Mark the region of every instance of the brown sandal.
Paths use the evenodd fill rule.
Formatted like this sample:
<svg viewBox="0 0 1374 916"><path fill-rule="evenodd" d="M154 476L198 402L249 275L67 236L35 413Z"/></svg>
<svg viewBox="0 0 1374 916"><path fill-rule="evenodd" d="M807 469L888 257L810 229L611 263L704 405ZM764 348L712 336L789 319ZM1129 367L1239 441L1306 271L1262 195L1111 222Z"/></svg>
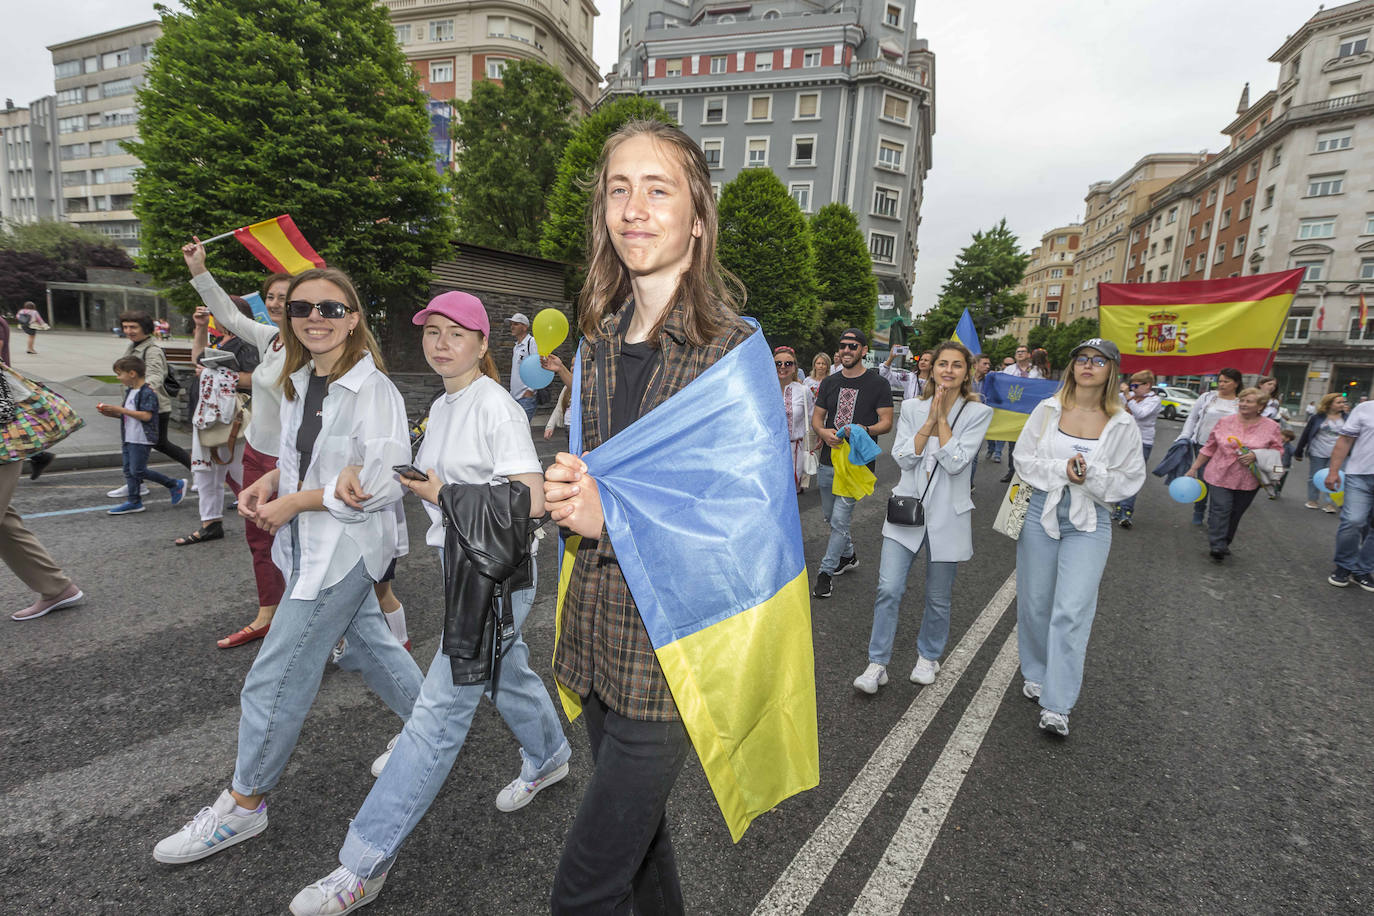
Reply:
<svg viewBox="0 0 1374 916"><path fill-rule="evenodd" d="M223 539L224 535L222 522L216 521L203 526L187 536L176 538L174 542L175 546L185 546L211 540Z"/></svg>

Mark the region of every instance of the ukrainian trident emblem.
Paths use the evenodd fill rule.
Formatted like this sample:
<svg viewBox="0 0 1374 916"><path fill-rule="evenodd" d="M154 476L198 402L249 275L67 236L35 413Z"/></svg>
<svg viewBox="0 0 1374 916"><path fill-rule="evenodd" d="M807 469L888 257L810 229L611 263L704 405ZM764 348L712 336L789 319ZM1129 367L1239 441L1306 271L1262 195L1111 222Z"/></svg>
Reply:
<svg viewBox="0 0 1374 916"><path fill-rule="evenodd" d="M1008 390L1008 403L1016 403L1023 397L1024 391L1024 385L1011 385Z"/></svg>
<svg viewBox="0 0 1374 916"><path fill-rule="evenodd" d="M1188 334L1187 321L1180 322L1177 314L1163 311L1148 315L1148 321L1138 321L1135 349L1137 353L1185 354Z"/></svg>

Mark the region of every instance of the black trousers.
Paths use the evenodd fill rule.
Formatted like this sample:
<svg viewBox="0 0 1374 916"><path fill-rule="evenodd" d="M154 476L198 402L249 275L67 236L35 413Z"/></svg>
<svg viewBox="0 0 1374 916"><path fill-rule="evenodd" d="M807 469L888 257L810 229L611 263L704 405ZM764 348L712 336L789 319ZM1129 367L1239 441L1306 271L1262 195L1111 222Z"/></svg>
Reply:
<svg viewBox="0 0 1374 916"><path fill-rule="evenodd" d="M166 413L159 413L158 441L153 445L153 449L160 452L184 466L189 470L191 466L190 454L184 449L168 440L168 434L171 416L170 411Z"/></svg>
<svg viewBox="0 0 1374 916"><path fill-rule="evenodd" d="M574 822L567 836L552 891L551 912L557 916L634 913L643 916L684 913L679 877L665 814L667 800L689 752L690 742L682 723L632 720L608 709L594 693L582 703L595 766Z"/></svg>
<svg viewBox="0 0 1374 916"><path fill-rule="evenodd" d="M1208 535L1211 552L1229 553L1229 546L1234 538L1241 518L1253 501L1259 490L1236 490L1215 486L1209 486L1208 491L1209 504L1208 525Z"/></svg>

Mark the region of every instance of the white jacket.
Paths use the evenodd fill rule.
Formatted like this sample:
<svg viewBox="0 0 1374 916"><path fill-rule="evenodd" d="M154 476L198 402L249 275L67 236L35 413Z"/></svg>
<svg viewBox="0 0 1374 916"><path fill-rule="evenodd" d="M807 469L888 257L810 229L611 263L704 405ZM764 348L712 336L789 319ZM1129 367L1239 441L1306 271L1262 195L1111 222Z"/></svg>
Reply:
<svg viewBox="0 0 1374 916"><path fill-rule="evenodd" d="M1015 469L1025 483L1046 493L1041 519L1044 530L1052 538L1059 539L1058 507L1066 487L1070 497L1070 521L1079 531L1092 532L1097 528L1096 504L1110 506L1138 492L1147 477L1139 430L1131 414L1123 409L1110 417L1088 459L1084 484L1070 485L1067 472L1067 460L1053 455L1053 440L1063 410L1057 396L1042 401L1035 407L1022 430L1014 449Z"/></svg>
<svg viewBox="0 0 1374 916"><path fill-rule="evenodd" d="M975 401L967 401L954 426L952 439L941 447L937 436L931 435L920 455L913 450L916 433L929 417L931 400L909 399L902 403L891 455L903 472L893 494L903 496L921 496L933 472L934 477L923 503L926 526L918 527L884 523L882 536L895 540L914 553L929 533L929 558L937 562L962 562L972 557L971 513L974 507L970 494L972 465L993 415L993 408ZM952 422L959 407L957 403L948 415Z"/></svg>

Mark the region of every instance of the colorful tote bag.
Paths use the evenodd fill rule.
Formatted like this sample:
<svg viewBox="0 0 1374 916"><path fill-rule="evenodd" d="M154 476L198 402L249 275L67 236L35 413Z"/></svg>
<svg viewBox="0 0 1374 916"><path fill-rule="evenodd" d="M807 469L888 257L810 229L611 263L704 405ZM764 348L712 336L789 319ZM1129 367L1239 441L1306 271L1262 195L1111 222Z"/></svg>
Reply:
<svg viewBox="0 0 1374 916"><path fill-rule="evenodd" d="M53 446L82 427L84 422L66 400L41 383L22 375L0 363L0 435L0 463L19 461ZM17 378L28 391L27 396L19 397L5 377L6 372Z"/></svg>

